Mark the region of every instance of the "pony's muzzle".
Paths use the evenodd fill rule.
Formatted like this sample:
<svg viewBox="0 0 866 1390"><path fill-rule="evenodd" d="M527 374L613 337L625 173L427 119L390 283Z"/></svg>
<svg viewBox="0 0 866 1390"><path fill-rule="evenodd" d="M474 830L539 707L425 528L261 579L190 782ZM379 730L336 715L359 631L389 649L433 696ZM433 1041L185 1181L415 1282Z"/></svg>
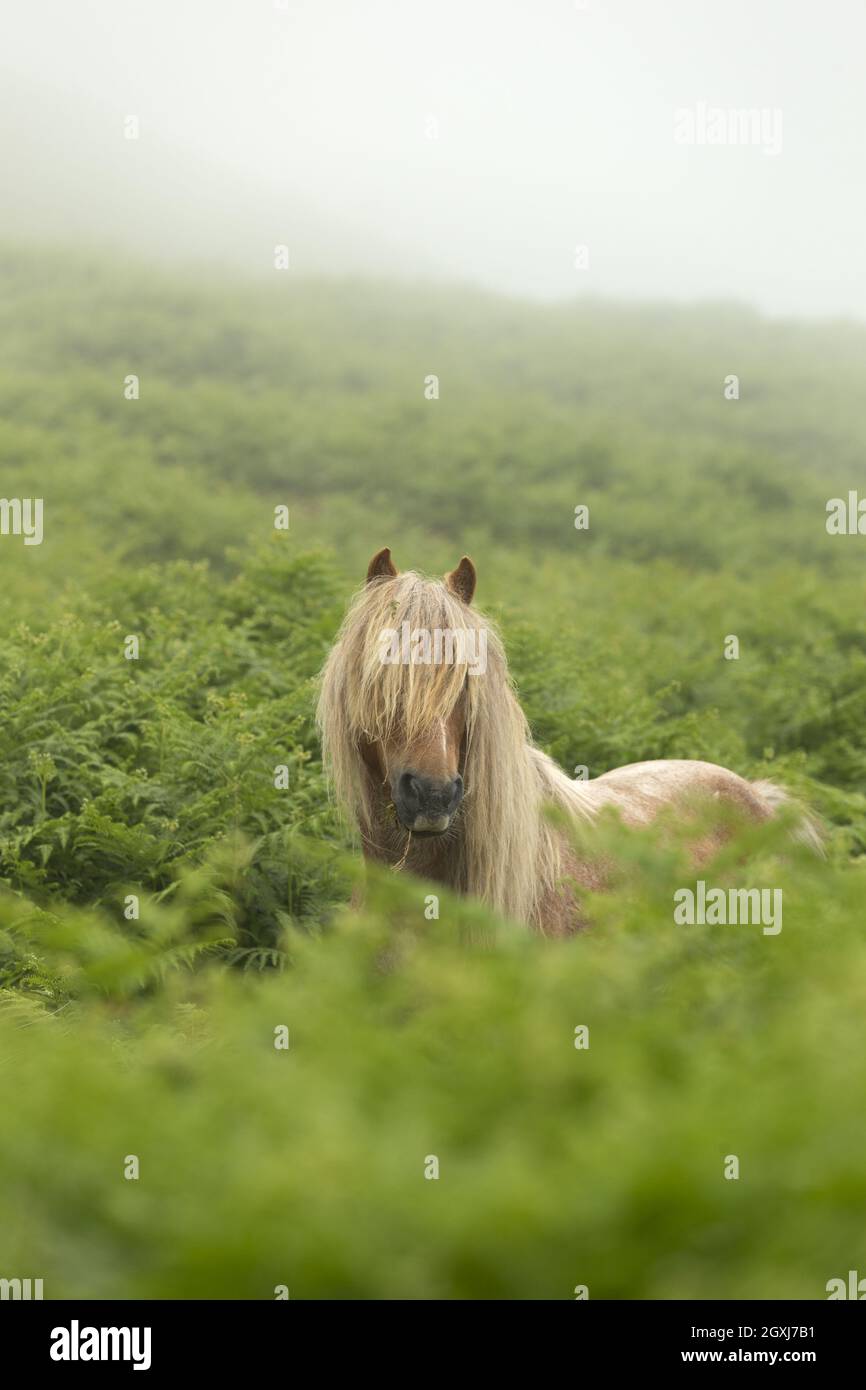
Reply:
<svg viewBox="0 0 866 1390"><path fill-rule="evenodd" d="M405 827L419 834L440 834L447 830L463 795L463 780L459 775L450 780L429 777L407 770L398 779L394 796L394 803L398 818Z"/></svg>

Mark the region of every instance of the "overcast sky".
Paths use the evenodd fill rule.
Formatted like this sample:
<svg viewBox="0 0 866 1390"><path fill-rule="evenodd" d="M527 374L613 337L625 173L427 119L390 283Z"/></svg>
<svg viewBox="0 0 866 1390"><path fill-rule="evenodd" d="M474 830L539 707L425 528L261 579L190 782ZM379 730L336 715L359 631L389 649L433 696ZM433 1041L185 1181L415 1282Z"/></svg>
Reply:
<svg viewBox="0 0 866 1390"><path fill-rule="evenodd" d="M14 202L16 178L56 185L56 159L88 185L80 203L99 216L100 164L109 145L123 168L171 166L189 222L190 170L207 168L227 201L258 215L263 245L284 239L272 225L274 202L316 210L284 235L304 242L329 225L340 233L322 241L317 267L340 273L355 267L352 249L380 246L386 263L473 281L524 296L584 293L660 299L735 298L778 314L866 316L864 185L866 142L866 0L658 0L156 0L42 0L5 8L0 37L0 77L9 76L20 149L4 194ZM732 111L763 111L764 124L746 144ZM165 197L148 235L171 239L173 198ZM133 113L142 123L137 153L122 144L123 119ZM201 197L200 216L218 222L213 196ZM43 165L31 142L56 146ZM300 265L317 261L301 244ZM61 196L75 202L72 177Z"/></svg>

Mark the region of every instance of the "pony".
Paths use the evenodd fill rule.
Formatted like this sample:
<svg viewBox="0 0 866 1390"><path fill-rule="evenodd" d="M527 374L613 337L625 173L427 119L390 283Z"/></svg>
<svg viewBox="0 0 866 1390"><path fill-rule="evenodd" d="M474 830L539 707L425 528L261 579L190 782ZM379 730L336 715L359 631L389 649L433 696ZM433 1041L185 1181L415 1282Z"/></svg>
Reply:
<svg viewBox="0 0 866 1390"><path fill-rule="evenodd" d="M509 675L503 643L495 627L473 606L477 570L468 555L440 581L412 571L398 573L387 547L372 556L363 588L354 596L322 672L317 712L325 769L338 801L357 826L365 859L401 869L479 899L500 914L550 936L565 936L584 924L577 894L605 887L606 869L597 859L576 852L568 824L590 827L603 808L613 807L626 825L641 826L651 822L664 807L718 801L747 821L764 822L788 799L784 790L767 781L750 781L720 766L697 760L661 760L633 763L584 781L573 780L535 744ZM695 847L695 859L707 858L730 831L721 826ZM798 833L819 849L818 829L807 819Z"/></svg>

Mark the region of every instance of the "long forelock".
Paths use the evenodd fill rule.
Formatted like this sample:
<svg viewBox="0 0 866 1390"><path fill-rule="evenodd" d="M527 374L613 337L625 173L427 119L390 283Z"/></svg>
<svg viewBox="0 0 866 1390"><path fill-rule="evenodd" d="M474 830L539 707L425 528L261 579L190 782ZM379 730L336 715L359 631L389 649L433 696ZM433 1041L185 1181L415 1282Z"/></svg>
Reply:
<svg viewBox="0 0 866 1390"><path fill-rule="evenodd" d="M465 689L467 693L467 721L470 729L490 696L489 685L506 680L505 662L499 638L484 617L452 594L444 584L410 572L368 585L353 600L334 649L339 653L346 727L354 736L382 742L399 736L408 743L428 731L437 720L449 720ZM434 657L429 663L403 659L405 641L414 649L413 634L426 633ZM484 632L486 670L473 674L473 659L479 650ZM382 660L389 646L388 633L396 647L396 660Z"/></svg>

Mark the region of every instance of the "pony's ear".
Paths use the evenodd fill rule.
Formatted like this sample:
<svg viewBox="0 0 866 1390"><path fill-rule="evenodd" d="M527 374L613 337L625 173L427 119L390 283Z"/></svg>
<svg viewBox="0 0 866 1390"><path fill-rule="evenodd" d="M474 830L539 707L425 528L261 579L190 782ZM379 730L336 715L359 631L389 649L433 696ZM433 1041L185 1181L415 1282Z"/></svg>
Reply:
<svg viewBox="0 0 866 1390"><path fill-rule="evenodd" d="M448 589L468 605L472 600L476 586L476 571L472 560L464 555L456 569L445 576L445 582Z"/></svg>
<svg viewBox="0 0 866 1390"><path fill-rule="evenodd" d="M374 555L368 566L366 583L369 583L379 578L395 577L398 572L391 559L391 553L389 548L385 547Z"/></svg>

